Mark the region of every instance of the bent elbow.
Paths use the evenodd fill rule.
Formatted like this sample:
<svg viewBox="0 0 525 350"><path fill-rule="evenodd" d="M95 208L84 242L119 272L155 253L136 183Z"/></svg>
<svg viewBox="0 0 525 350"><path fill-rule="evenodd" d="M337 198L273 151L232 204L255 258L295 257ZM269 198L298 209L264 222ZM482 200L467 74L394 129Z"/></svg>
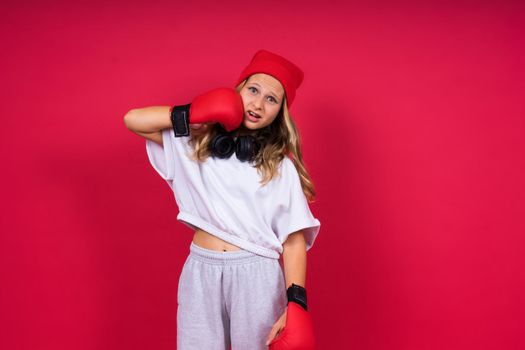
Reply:
<svg viewBox="0 0 525 350"><path fill-rule="evenodd" d="M130 109L124 116L124 123L127 129L131 130L129 131L134 131L134 127L137 111L136 109Z"/></svg>

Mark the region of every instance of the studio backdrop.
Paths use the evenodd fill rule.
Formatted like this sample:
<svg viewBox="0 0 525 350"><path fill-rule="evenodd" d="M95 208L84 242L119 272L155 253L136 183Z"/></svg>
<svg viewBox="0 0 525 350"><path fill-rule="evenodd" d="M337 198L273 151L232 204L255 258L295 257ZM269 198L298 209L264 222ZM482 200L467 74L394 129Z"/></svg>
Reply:
<svg viewBox="0 0 525 350"><path fill-rule="evenodd" d="M304 70L305 77L290 112L300 131L303 159L315 185L316 199L309 207L321 223L319 236L308 254L306 287L319 350L525 349L524 256L525 211L524 8L518 1L432 1L328 2L114 1L110 2L14 1L1 3L1 31L2 202L0 226L0 349L176 349L177 282L193 232L175 219L178 211L172 192L148 162L144 140L125 128L123 117L132 108L189 103L196 95L219 86L233 86L241 70L258 49L267 49L289 58Z"/></svg>

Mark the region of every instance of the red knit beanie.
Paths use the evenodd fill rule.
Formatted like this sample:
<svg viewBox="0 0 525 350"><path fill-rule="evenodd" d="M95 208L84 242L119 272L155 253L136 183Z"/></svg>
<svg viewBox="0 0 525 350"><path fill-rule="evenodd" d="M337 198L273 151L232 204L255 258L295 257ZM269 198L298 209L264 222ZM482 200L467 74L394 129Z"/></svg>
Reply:
<svg viewBox="0 0 525 350"><path fill-rule="evenodd" d="M263 49L256 52L248 66L243 70L238 80L236 85L239 85L243 80L248 78L251 74L262 73L268 74L280 81L284 88L289 109L295 97L296 90L302 82L304 77L303 71L297 66L283 57Z"/></svg>

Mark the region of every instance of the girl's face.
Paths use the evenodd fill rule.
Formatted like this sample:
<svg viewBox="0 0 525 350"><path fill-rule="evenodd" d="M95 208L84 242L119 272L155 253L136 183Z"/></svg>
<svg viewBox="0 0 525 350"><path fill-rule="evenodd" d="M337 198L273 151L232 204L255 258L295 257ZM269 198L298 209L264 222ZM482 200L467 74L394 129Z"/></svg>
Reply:
<svg viewBox="0 0 525 350"><path fill-rule="evenodd" d="M271 124L278 114L282 105L284 96L284 88L278 80L268 74L258 73L250 76L248 80L239 93L241 95L244 105L244 116L243 125L250 130L259 129ZM256 114L254 117L252 113Z"/></svg>

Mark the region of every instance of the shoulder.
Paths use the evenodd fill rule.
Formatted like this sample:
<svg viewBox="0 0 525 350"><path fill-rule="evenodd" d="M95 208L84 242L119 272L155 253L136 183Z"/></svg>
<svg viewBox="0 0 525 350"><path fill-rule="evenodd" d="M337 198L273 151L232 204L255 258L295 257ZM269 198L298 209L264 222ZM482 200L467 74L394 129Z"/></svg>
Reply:
<svg viewBox="0 0 525 350"><path fill-rule="evenodd" d="M285 155L280 164L280 172L283 178L290 179L288 180L294 181L298 179L299 179L299 174L296 167L294 163L290 157Z"/></svg>
<svg viewBox="0 0 525 350"><path fill-rule="evenodd" d="M281 162L282 166L288 170L293 172L298 173L295 164L292 159L288 156L284 156L283 160Z"/></svg>
<svg viewBox="0 0 525 350"><path fill-rule="evenodd" d="M293 162L289 156L285 155L281 161L280 163L281 167L287 167L294 166Z"/></svg>

